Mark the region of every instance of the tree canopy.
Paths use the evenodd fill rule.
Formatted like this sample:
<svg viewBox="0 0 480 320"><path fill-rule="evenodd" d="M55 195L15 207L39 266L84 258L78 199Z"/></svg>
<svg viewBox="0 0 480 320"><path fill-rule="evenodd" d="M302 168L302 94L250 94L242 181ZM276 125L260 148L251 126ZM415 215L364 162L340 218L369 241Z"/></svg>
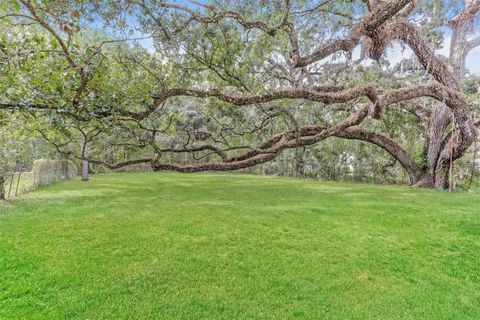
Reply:
<svg viewBox="0 0 480 320"><path fill-rule="evenodd" d="M29 115L27 126L52 143L61 154L114 169L137 164L147 164L154 170L173 170L183 172L238 170L270 162L289 150L311 146L328 139L337 138L367 142L383 150L404 169L412 185L447 188L453 163L464 155L478 136L474 117L477 95L465 65L468 54L480 44L476 26L480 0L450 1L381 0L359 1L196 1L174 2L160 0L98 1L51 1L15 0L0 2L0 104L3 114L20 113ZM386 53L394 44L412 52L412 57L392 65ZM449 57L439 54L438 48L449 44Z"/></svg>

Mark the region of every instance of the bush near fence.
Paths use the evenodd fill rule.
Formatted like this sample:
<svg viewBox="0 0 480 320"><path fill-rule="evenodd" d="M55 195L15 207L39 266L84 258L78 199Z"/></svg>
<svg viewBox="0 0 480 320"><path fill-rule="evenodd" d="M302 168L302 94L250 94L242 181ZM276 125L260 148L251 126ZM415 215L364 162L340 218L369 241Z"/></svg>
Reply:
<svg viewBox="0 0 480 320"><path fill-rule="evenodd" d="M16 172L7 178L6 181L5 190L7 198L12 198L24 193L26 193L34 190L41 186L45 186L60 181L73 178L78 175L78 167L73 162L65 160L40 159L33 162L32 171L26 172Z"/></svg>

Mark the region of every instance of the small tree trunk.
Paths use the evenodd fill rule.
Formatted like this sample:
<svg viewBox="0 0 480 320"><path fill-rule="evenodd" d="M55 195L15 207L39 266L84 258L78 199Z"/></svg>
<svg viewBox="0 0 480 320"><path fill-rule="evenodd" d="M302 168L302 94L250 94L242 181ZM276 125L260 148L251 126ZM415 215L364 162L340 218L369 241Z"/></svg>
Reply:
<svg viewBox="0 0 480 320"><path fill-rule="evenodd" d="M89 179L89 164L88 160L82 160L82 171L81 180L84 181L88 181ZM85 145L83 156L84 158L89 157L89 149L87 145Z"/></svg>
<svg viewBox="0 0 480 320"><path fill-rule="evenodd" d="M5 191L4 186L5 182L5 178L4 176L0 176L0 200L5 200Z"/></svg>

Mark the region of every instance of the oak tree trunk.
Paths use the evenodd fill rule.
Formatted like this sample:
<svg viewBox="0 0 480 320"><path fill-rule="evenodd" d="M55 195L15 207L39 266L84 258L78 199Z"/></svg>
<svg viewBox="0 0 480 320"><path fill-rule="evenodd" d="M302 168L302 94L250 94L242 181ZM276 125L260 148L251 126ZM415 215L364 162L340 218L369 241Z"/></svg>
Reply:
<svg viewBox="0 0 480 320"><path fill-rule="evenodd" d="M443 104L439 104L432 113L428 121L426 154L428 167L424 177L421 181L421 185L427 187L434 187L437 189L449 189L449 178L452 162L462 156L475 139L476 134L471 127L469 116L470 111L468 107L465 111L455 115ZM450 48L450 61L458 85L453 87L447 83L443 83L458 91L461 87L465 76L465 63L467 54L474 48L473 42L468 42L468 36L473 24L474 19L480 8L480 3L469 0L464 1L464 11L459 14L449 22L452 32ZM458 124L455 117L462 118ZM454 150L463 150L459 152L454 152ZM456 134L461 131L464 134Z"/></svg>
<svg viewBox="0 0 480 320"><path fill-rule="evenodd" d="M86 159L82 160L82 169L81 180L84 181L88 181L89 179L89 164L88 160L84 160ZM85 145L83 153L83 157L86 158L90 157L89 156L89 149L87 145Z"/></svg>

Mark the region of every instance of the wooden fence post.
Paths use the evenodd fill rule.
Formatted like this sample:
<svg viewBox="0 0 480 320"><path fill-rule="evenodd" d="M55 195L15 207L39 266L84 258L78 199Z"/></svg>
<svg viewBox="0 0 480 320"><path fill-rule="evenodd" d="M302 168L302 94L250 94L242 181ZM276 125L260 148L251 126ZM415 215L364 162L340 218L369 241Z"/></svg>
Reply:
<svg viewBox="0 0 480 320"><path fill-rule="evenodd" d="M8 194L9 199L10 197L10 196L12 188L14 176L14 174L12 174L10 181L9 191Z"/></svg>
<svg viewBox="0 0 480 320"><path fill-rule="evenodd" d="M16 188L15 195L16 198L18 195L19 184L21 176L21 172L18 172L18 176Z"/></svg>

